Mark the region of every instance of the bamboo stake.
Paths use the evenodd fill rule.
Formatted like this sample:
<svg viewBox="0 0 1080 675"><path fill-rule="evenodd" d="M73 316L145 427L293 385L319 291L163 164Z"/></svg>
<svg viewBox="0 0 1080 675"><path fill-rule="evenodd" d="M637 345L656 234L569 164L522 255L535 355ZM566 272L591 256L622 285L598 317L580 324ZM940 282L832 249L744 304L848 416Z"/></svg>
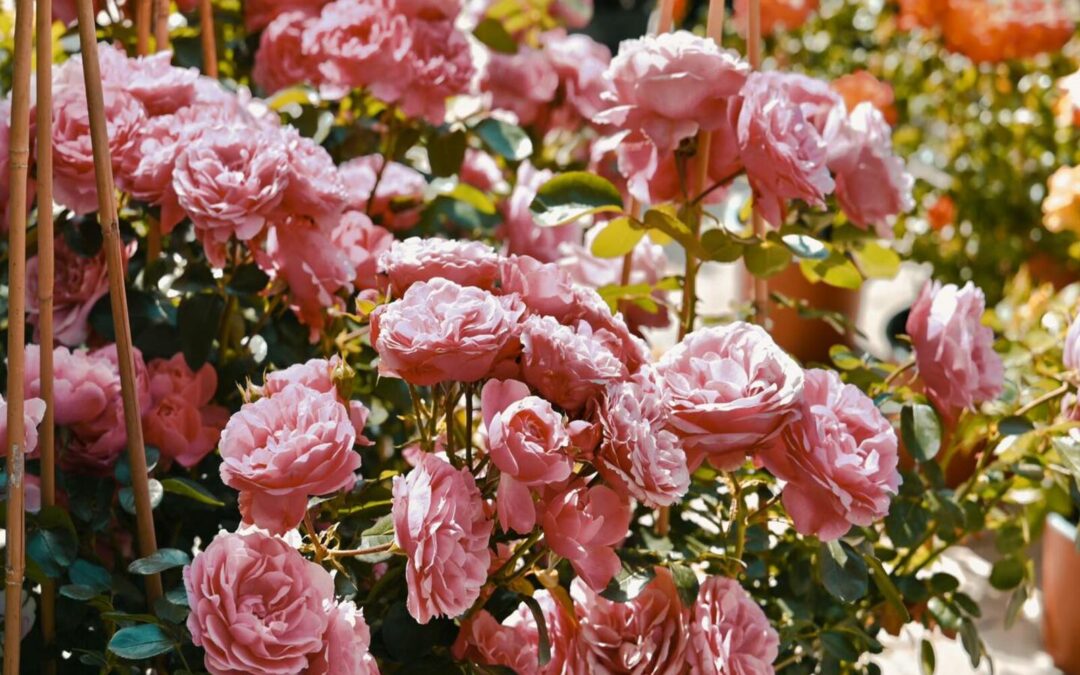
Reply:
<svg viewBox="0 0 1080 675"><path fill-rule="evenodd" d="M7 427L8 441L6 469L8 479L6 539L5 624L3 669L4 675L17 675L20 671L22 593L25 564L24 462L26 449L23 444L25 434L24 411L26 244L28 198L30 78L32 58L33 0L18 0L16 7L14 46L15 51L10 131L9 266L9 302L7 400Z"/></svg>
<svg viewBox="0 0 1080 675"><path fill-rule="evenodd" d="M39 445L41 465L42 499L44 508L55 505L55 430L53 345L54 233L52 195L53 191L51 130L52 126L52 0L37 0L37 36L36 173L38 216L38 289L40 364L40 396L46 404L46 411L39 430ZM55 643L55 583L47 579L42 585L41 606L42 631L46 655L45 673L55 673L54 647Z"/></svg>
<svg viewBox="0 0 1080 675"><path fill-rule="evenodd" d="M674 13L674 8L675 0L660 0L659 16L657 26L657 35L671 31L673 27Z"/></svg>
<svg viewBox="0 0 1080 675"><path fill-rule="evenodd" d="M77 0L79 28L99 207L98 216L103 234L103 246L107 263L111 304L120 374L129 460L136 511L140 552L144 558L157 550L155 530L149 492L149 481L138 400L135 389L135 372L132 343L124 282L124 261L119 231L100 71L92 0ZM146 577L148 605L162 595L161 577L155 574Z"/></svg>
<svg viewBox="0 0 1080 675"><path fill-rule="evenodd" d="M748 57L752 68L756 70L761 68L761 15L760 0L749 0ZM767 280L755 276L753 283L753 299L755 322L760 325L767 323L769 294ZM755 204L752 214L752 222L755 235L763 240L765 236L765 224L758 209Z"/></svg>
<svg viewBox="0 0 1080 675"><path fill-rule="evenodd" d="M154 0L155 10L155 27L154 31L155 39L155 51L159 52L170 49L170 40L168 24L168 20L170 12L170 4L169 0Z"/></svg>
<svg viewBox="0 0 1080 675"><path fill-rule="evenodd" d="M144 56L150 53L150 38L152 18L152 7L151 0L137 0L135 7L135 18L137 42L136 41L137 55Z"/></svg>
<svg viewBox="0 0 1080 675"><path fill-rule="evenodd" d="M203 71L206 76L217 79L218 75L218 67L215 29L212 0L200 0L199 5L202 53L203 57Z"/></svg>

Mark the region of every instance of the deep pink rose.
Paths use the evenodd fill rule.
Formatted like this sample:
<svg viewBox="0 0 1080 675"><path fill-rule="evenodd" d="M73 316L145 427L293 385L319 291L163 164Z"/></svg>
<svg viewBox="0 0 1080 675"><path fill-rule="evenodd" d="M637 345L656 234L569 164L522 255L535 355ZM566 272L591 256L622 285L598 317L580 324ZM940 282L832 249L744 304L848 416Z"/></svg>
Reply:
<svg viewBox="0 0 1080 675"><path fill-rule="evenodd" d="M361 402L347 399L341 392L339 385L343 378L348 377L348 368L343 362L340 356L335 355L328 359L314 358L302 364L295 364L284 369L268 373L259 392L262 396L271 396L282 391L291 384L300 384L321 393L334 393L338 398L339 402L349 408L349 414L356 433L356 445L371 445L371 441L362 435L370 412Z"/></svg>
<svg viewBox="0 0 1080 675"><path fill-rule="evenodd" d="M329 0L246 0L243 4L244 20L245 29L249 32L256 32L265 28L277 17L286 12L312 9L317 11L321 7L327 4Z"/></svg>
<svg viewBox="0 0 1080 675"><path fill-rule="evenodd" d="M778 655L779 636L770 624L763 610L735 579L711 575L700 586L697 599L693 606L689 626L690 638L688 656L691 672L695 675L770 675L774 673L773 663Z"/></svg>
<svg viewBox="0 0 1080 675"><path fill-rule="evenodd" d="M494 191L504 183L503 173L496 160L489 154L483 151L472 148L467 148L465 153L463 162L459 170L459 179L463 182L486 192Z"/></svg>
<svg viewBox="0 0 1080 675"><path fill-rule="evenodd" d="M294 127L286 126L281 129L281 136L287 152L289 173L287 185L283 194L281 208L290 213L318 218L335 217L343 212L346 200L344 186L337 169L328 151L310 138L301 136Z"/></svg>
<svg viewBox="0 0 1080 675"><path fill-rule="evenodd" d="M101 416L110 402L119 392L118 373L109 361L92 357L85 350L69 351L66 347L58 346L53 349L55 423L60 426L66 426L95 419ZM41 395L40 372L40 347L36 344L27 344L25 354L25 392L28 397L37 397Z"/></svg>
<svg viewBox="0 0 1080 675"><path fill-rule="evenodd" d="M481 90L490 93L493 108L513 112L523 126L535 122L555 96L559 83L559 77L554 67L543 51L522 44L514 54L491 52L481 84Z"/></svg>
<svg viewBox="0 0 1080 675"><path fill-rule="evenodd" d="M54 287L54 328L56 341L67 346L76 346L85 343L90 334L89 316L96 302L108 294L109 288L104 250L91 257L84 257L69 247L63 234L54 239L55 270ZM27 295L28 321L37 328L40 321L38 298L38 257L34 256L27 263Z"/></svg>
<svg viewBox="0 0 1080 675"><path fill-rule="evenodd" d="M571 590L580 623L578 645L587 672L630 673L637 675L678 675L684 672L690 619L688 610L683 607L671 573L667 568L655 567L656 575L642 592L631 601L623 603L611 601L599 595L599 589L589 587L578 578L571 583Z"/></svg>
<svg viewBox="0 0 1080 675"><path fill-rule="evenodd" d="M360 455L353 450L356 434L346 407L338 400L336 393L323 393L295 383L272 395L244 405L230 420L221 435L220 450L223 462L220 469L222 482L240 491L240 506L244 520L275 533L282 533L297 526L304 519L308 497L352 489L361 461Z"/></svg>
<svg viewBox="0 0 1080 675"><path fill-rule="evenodd" d="M196 234L203 243L211 263L222 268L225 263L225 244L233 237L246 242L264 231L268 218L281 201L287 184L290 170L287 150L279 135L267 130L236 125L209 129L188 146L176 161L173 185L180 205L194 223Z"/></svg>
<svg viewBox="0 0 1080 675"><path fill-rule="evenodd" d="M467 469L456 470L445 459L426 453L418 456L416 466L405 476L395 476L393 483L393 517L396 542L408 558L406 573L408 592L407 608L412 617L423 625L436 616L456 617L468 610L477 599L486 580L491 554L488 544L493 525L485 514L483 500L472 475Z"/></svg>
<svg viewBox="0 0 1080 675"><path fill-rule="evenodd" d="M605 434L595 461L597 468L608 483L626 491L630 496L651 507L670 506L686 494L690 480L686 455L677 436L666 429L669 404L661 382L651 369L643 369L630 380L609 385L600 410L600 421Z"/></svg>
<svg viewBox="0 0 1080 675"><path fill-rule="evenodd" d="M354 271L352 283L355 290L371 290L379 287L378 268L378 261L383 254L389 250L394 241L393 234L385 228L373 224L368 216L358 211L349 211L342 216L331 235L332 242L344 253Z"/></svg>
<svg viewBox="0 0 1080 675"><path fill-rule="evenodd" d="M505 241L508 253L531 256L543 262L555 262L559 257L559 245L565 242L579 242L581 238L581 227L576 222L557 227L541 227L536 223L530 208L538 189L555 175L549 170L538 170L527 161L519 165L516 176L516 183L509 198L502 206L502 213L504 221L502 236Z"/></svg>
<svg viewBox="0 0 1080 675"><path fill-rule="evenodd" d="M500 623L486 610L479 611L473 619L465 621L451 652L456 659L491 666L505 666L519 675L558 675L575 673L574 666L576 659L576 628L566 609L546 590L539 590L533 596L543 613L551 655L550 661L544 666L539 666L539 630L533 613L524 602Z"/></svg>
<svg viewBox="0 0 1080 675"><path fill-rule="evenodd" d="M414 385L431 385L445 381L473 382L486 377L505 349L512 348L524 307L516 296L497 297L482 289L460 286L454 282L436 278L411 285L400 300L378 307L373 315L371 342L380 356L379 373L384 376L398 377Z"/></svg>
<svg viewBox="0 0 1080 675"><path fill-rule="evenodd" d="M385 280L393 297L401 297L413 283L439 278L455 282L460 285L492 290L498 280L500 258L492 248L481 242L450 239L411 237L405 240L394 242L388 251L382 255L379 261L379 273Z"/></svg>
<svg viewBox="0 0 1080 675"><path fill-rule="evenodd" d="M732 471L742 464L747 456L768 445L782 429L796 419L803 385L803 371L796 362L775 344L767 332L760 327L742 322L699 329L686 336L682 342L664 354L657 368L671 397L670 429L683 439L691 469L696 469L706 457L714 467Z"/></svg>
<svg viewBox="0 0 1080 675"><path fill-rule="evenodd" d="M844 212L853 223L864 229L872 225L880 237L891 237L890 218L914 208L911 192L914 180L905 170L904 162L893 153L890 127L881 113L868 101L857 106L849 115L843 106L835 106L830 115L823 135L828 147L827 163L834 176L836 184L835 193Z"/></svg>
<svg viewBox="0 0 1080 675"><path fill-rule="evenodd" d="M587 486L580 480L562 489L549 489L541 500L542 511L540 520L546 542L553 552L569 560L575 571L590 588L599 591L604 589L620 568L620 561L614 550L626 537L632 513L629 503L609 487L602 485Z"/></svg>
<svg viewBox="0 0 1080 675"><path fill-rule="evenodd" d="M573 110L574 117L587 122L607 106L602 99L602 94L608 89L604 74L612 58L609 48L582 33L567 34L565 30L555 29L541 34L540 38L546 56L558 75L567 106ZM564 118L572 117L567 111L560 115ZM558 120L565 124L568 119Z"/></svg>
<svg viewBox="0 0 1080 675"><path fill-rule="evenodd" d="M827 167L827 148L811 112L810 96L815 90L805 82L811 79L801 75L772 72L752 73L730 112L742 161L762 215L771 224L778 227L782 224L786 200L800 199L811 205L824 206L824 196L832 191L835 185ZM839 100L822 82L825 92Z"/></svg>
<svg viewBox="0 0 1080 675"><path fill-rule="evenodd" d="M427 184L422 174L408 166L392 161L383 168L384 159L381 155L376 154L357 157L338 166L346 191L348 208L365 212L381 225L395 231L407 230L418 222Z"/></svg>
<svg viewBox="0 0 1080 675"><path fill-rule="evenodd" d="M996 398L1002 392L1004 375L1002 358L993 350L993 330L981 323L985 305L985 295L969 281L963 288L928 280L911 309L906 328L913 342L919 374L930 398L943 416L954 420L962 410L972 408L978 403Z"/></svg>
<svg viewBox="0 0 1080 675"><path fill-rule="evenodd" d="M415 118L422 118L434 125L442 124L445 118L446 99L455 96L467 93L475 71L468 41L451 20L434 21L414 21L412 25L413 37L413 46L408 56L410 84L402 93L400 104L405 114Z"/></svg>
<svg viewBox="0 0 1080 675"><path fill-rule="evenodd" d="M321 652L330 617L327 607L333 600L333 579L322 567L307 560L282 540L256 531L249 534L220 534L183 570L184 583L191 611L186 622L194 643L205 650L205 666L212 675L239 675L243 673L264 673L268 675L291 675L305 671L311 657Z"/></svg>
<svg viewBox="0 0 1080 675"><path fill-rule="evenodd" d="M568 412L578 412L588 403L602 395L606 385L626 377L629 371L606 342L614 337L603 330L595 331L584 320L575 326L564 326L551 317L531 316L522 324L521 337L523 351L522 370L525 381L543 396Z"/></svg>
<svg viewBox="0 0 1080 675"><path fill-rule="evenodd" d="M721 127L731 98L737 94L747 80L750 66L733 51L722 49L712 40L682 30L664 34L623 41L606 74L612 88L604 95L609 107L596 117L596 121L625 129L641 129L660 150L673 150L683 139L694 136L699 130L710 131Z"/></svg>
<svg viewBox="0 0 1080 675"><path fill-rule="evenodd" d="M427 21L437 21L447 19L455 19L462 10L462 0L396 0L395 9L405 15Z"/></svg>
<svg viewBox="0 0 1080 675"><path fill-rule="evenodd" d="M279 14L266 28L261 35L252 73L252 80L264 93L271 94L295 85L315 82L318 78L317 64L302 51L302 37L304 32L318 14L317 8L305 7Z"/></svg>
<svg viewBox="0 0 1080 675"><path fill-rule="evenodd" d="M211 403L217 388L217 373L210 364L205 364L195 373L189 368L182 354L177 354L169 359L154 359L147 365L153 407L143 411L143 425L147 444L157 447L162 453L188 468L193 467L216 447L221 432L229 418L227 409Z"/></svg>
<svg viewBox="0 0 1080 675"><path fill-rule="evenodd" d="M23 410L24 428L22 443L22 449L25 454L32 457L37 455L38 432L37 428L44 416L46 407L44 401L39 398L25 398ZM2 395L0 395L0 456L7 456L9 449L9 440L7 432L7 403Z"/></svg>
<svg viewBox="0 0 1080 675"><path fill-rule="evenodd" d="M363 611L351 602L341 602L330 611L329 622L324 638L324 649L311 657L308 668L301 675L379 675L379 670L376 661L369 651L371 638L369 627L364 618Z"/></svg>
<svg viewBox="0 0 1080 675"><path fill-rule="evenodd" d="M1072 322L1069 327L1067 332L1063 349L1062 361L1066 368L1070 370L1080 370L1080 314Z"/></svg>
<svg viewBox="0 0 1080 675"><path fill-rule="evenodd" d="M807 369L801 404L801 418L784 429L782 441L763 451L761 457L766 467L779 478L788 481L783 490L783 502L798 531L806 536L812 534L823 540L832 540L843 536L852 525L867 526L888 514L891 497L896 494L899 484L897 438L892 426L874 405L873 401L853 385L843 383L834 371Z"/></svg>

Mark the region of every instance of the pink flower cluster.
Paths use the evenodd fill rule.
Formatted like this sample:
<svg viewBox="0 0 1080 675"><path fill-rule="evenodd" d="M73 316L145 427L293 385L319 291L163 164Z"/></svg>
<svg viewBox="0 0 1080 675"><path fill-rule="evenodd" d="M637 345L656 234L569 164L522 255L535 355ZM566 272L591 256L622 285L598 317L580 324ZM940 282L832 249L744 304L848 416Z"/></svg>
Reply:
<svg viewBox="0 0 1080 675"><path fill-rule="evenodd" d="M369 650L370 632L362 613L350 602L335 602L333 578L319 565L308 561L282 540L256 531L246 534L221 533L182 573L191 610L186 623L195 644L205 649L205 666L212 675L235 675L243 673L326 675L378 675L378 668Z"/></svg>

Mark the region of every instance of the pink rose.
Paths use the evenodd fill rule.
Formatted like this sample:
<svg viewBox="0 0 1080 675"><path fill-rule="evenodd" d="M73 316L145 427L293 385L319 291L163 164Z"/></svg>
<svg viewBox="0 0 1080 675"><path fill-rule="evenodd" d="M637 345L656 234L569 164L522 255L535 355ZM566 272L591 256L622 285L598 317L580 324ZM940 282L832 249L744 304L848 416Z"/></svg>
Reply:
<svg viewBox="0 0 1080 675"><path fill-rule="evenodd" d="M408 591L407 608L412 617L424 625L436 616L456 617L468 610L477 599L486 580L491 554L488 545L492 524L485 514L483 500L472 475L467 469L455 470L446 460L431 454L421 454L416 465L406 476L394 476L392 510L396 542L408 558L406 573Z"/></svg>
<svg viewBox="0 0 1080 675"><path fill-rule="evenodd" d="M371 638L369 628L360 609L351 600L337 605L330 612L328 625L324 638L324 649L312 655L307 669L303 671L303 675L379 675L379 670L376 661L369 651Z"/></svg>
<svg viewBox="0 0 1080 675"><path fill-rule="evenodd" d="M205 666L212 675L233 675L256 672L271 675L290 675L304 671L311 657L320 653L330 619L326 607L333 601L333 580L323 568L307 560L282 540L259 532L247 534L220 534L182 572L191 611L186 622L194 643L205 650Z"/></svg>
<svg viewBox="0 0 1080 675"><path fill-rule="evenodd" d="M299 384L321 393L334 393L338 398L339 402L349 408L349 414L356 433L356 444L363 446L371 445L371 441L362 435L370 411L360 402L347 399L338 386L349 376L348 366L344 364L340 356L334 355L330 359L314 358L302 364L295 364L284 369L268 373L259 393L264 396L272 396L282 391L291 384Z"/></svg>
<svg viewBox="0 0 1080 675"><path fill-rule="evenodd" d="M24 430L22 442L22 450L28 456L36 456L37 452L38 433L37 428L44 416L46 407L44 401L39 398L25 398L23 408ZM0 456L7 456L9 449L9 440L7 432L7 403L2 395L0 395Z"/></svg>
<svg viewBox="0 0 1080 675"><path fill-rule="evenodd" d="M602 485L587 487L581 479L560 490L549 490L541 501L542 511L540 519L545 541L554 553L567 559L578 574L591 589L602 591L619 570L621 564L614 550L626 537L632 513L629 503L609 487Z"/></svg>
<svg viewBox="0 0 1080 675"><path fill-rule="evenodd" d="M396 0L395 5L396 10L407 16L428 21L437 21L447 19L455 19L462 10L462 0Z"/></svg>
<svg viewBox="0 0 1080 675"><path fill-rule="evenodd" d="M493 249L481 242L449 239L411 237L405 240L394 242L388 251L381 256L379 262L379 273L386 281L393 296L400 297L414 283L439 278L455 282L460 285L492 290L499 276L499 266L500 258Z"/></svg>
<svg viewBox="0 0 1080 675"><path fill-rule="evenodd" d="M490 93L493 108L514 113L521 125L529 125L535 122L555 96L559 83L558 74L544 52L522 44L514 54L491 52L485 73L480 86L482 91Z"/></svg>
<svg viewBox="0 0 1080 675"><path fill-rule="evenodd" d="M655 576L641 593L629 602L618 603L599 596L596 587L590 588L577 578L571 583L571 590L580 623L578 645L588 672L633 673L637 675L678 675L684 672L688 640L689 612L683 607L670 570L657 566Z"/></svg>
<svg viewBox="0 0 1080 675"><path fill-rule="evenodd" d="M565 30L555 29L541 34L540 39L543 45L545 54L558 76L568 107L572 108L575 117L587 122L607 106L601 96L608 89L604 74L612 60L610 50L604 45L581 33L567 34ZM571 117L564 112L562 117Z"/></svg>
<svg viewBox="0 0 1080 675"><path fill-rule="evenodd" d="M408 230L419 221L424 191L428 185L423 175L410 167L392 161L383 168L384 158L378 154L358 157L341 164L338 168L346 190L348 208L365 212L383 226L396 231Z"/></svg>
<svg viewBox="0 0 1080 675"><path fill-rule="evenodd" d="M352 489L361 461L360 455L353 450L356 434L347 410L333 393L322 393L301 385L289 385L276 394L245 405L230 419L221 435L220 450L223 462L220 468L222 482L240 491L240 507L245 521L276 533L282 533L297 526L306 514L308 497Z"/></svg>
<svg viewBox="0 0 1080 675"><path fill-rule="evenodd" d="M437 21L416 21L412 24L413 46L409 54L408 66L411 83L402 93L400 103L403 112L410 117L422 118L434 125L442 124L445 118L446 98L467 93L475 71L473 66L470 46L464 35L454 27L453 20Z"/></svg>
<svg viewBox="0 0 1080 675"><path fill-rule="evenodd" d="M56 341L66 346L76 346L85 343L90 334L89 316L97 301L108 294L109 286L104 252L100 251L92 257L85 257L77 253L68 246L64 236L60 235L54 239L55 270L54 287L54 328ZM35 327L39 326L40 319L38 299L38 257L34 256L27 262L27 293L28 321Z"/></svg>
<svg viewBox="0 0 1080 675"><path fill-rule="evenodd" d="M700 586L697 599L693 606L689 627L690 638L688 656L691 672L695 675L720 675L726 673L745 675L773 675L773 664L778 654L779 638L762 609L737 581L728 577L711 576Z"/></svg>
<svg viewBox="0 0 1080 675"><path fill-rule="evenodd" d="M349 211L342 216L331 235L332 242L344 253L354 271L352 283L355 290L371 290L379 287L378 262L382 255L389 250L394 241L393 233L384 228L373 224L368 216L358 211Z"/></svg>
<svg viewBox="0 0 1080 675"><path fill-rule="evenodd" d="M243 7L245 28L250 34L264 29L278 16L287 12L312 9L317 10L327 4L330 0L245 0Z"/></svg>
<svg viewBox="0 0 1080 675"><path fill-rule="evenodd" d="M290 169L286 148L277 134L251 127L229 126L208 130L188 146L176 161L173 185L179 204L194 222L196 234L203 243L212 264L222 268L225 263L225 244L233 237L246 242L264 231L268 218L281 201L288 179Z"/></svg>
<svg viewBox="0 0 1080 675"><path fill-rule="evenodd" d="M500 258L500 288L503 293L518 294L530 312L559 319L571 313L574 296L574 279L568 272L554 263L543 263L532 257L524 255L511 255Z"/></svg>
<svg viewBox="0 0 1080 675"><path fill-rule="evenodd" d="M736 132L741 158L764 219L778 228L782 223L786 200L800 199L811 205L824 206L823 197L832 191L835 185L826 165L827 147L805 101L811 89L806 76L774 72L763 72L750 75L742 92L731 109L731 119ZM839 99L822 84L827 94Z"/></svg>
<svg viewBox="0 0 1080 675"><path fill-rule="evenodd" d="M60 426L66 426L95 419L102 415L113 398L119 394L119 372L113 368L111 362L98 358L92 358L85 350L69 351L66 347L58 346L53 350L55 423ZM36 344L27 344L25 354L25 375L24 384L27 397L37 397L41 394L40 371L40 347Z"/></svg>
<svg viewBox="0 0 1080 675"><path fill-rule="evenodd" d="M1073 371L1080 370L1080 314L1072 322L1069 327L1066 336L1063 350L1062 361L1066 368Z"/></svg>
<svg viewBox="0 0 1080 675"><path fill-rule="evenodd" d="M577 29L586 27L593 17L594 7L594 0L554 0L548 9L552 17L558 20L567 27Z"/></svg>
<svg viewBox="0 0 1080 675"><path fill-rule="evenodd" d="M615 338L603 330L595 331L584 320L575 326L563 326L551 317L531 316L522 324L521 339L523 351L522 370L525 381L542 395L568 412L578 412L589 402L601 396L607 384L625 378L628 372L626 367L604 341Z"/></svg>
<svg viewBox="0 0 1080 675"><path fill-rule="evenodd" d="M229 416L226 408L210 404L217 389L217 373L210 364L205 364L196 372L191 371L181 353L167 359L154 359L147 365L153 406L143 412L143 424L147 444L159 448L162 454L175 460L188 469L193 467L215 448Z"/></svg>
<svg viewBox="0 0 1080 675"><path fill-rule="evenodd" d="M867 526L888 514L891 497L896 494L899 483L897 441L895 431L869 398L853 385L843 383L835 372L815 369L806 371L801 407L801 419L789 425L782 434L783 441L761 452L762 461L771 472L787 482L783 491L783 502L798 531L805 535L813 534L822 540L832 540L843 536L852 525Z"/></svg>
<svg viewBox="0 0 1080 675"><path fill-rule="evenodd" d="M843 106L835 107L829 117L824 135L828 148L827 163L836 180L836 195L844 212L854 224L862 228L873 225L879 237L891 237L891 228L888 219L913 208L914 204L911 194L914 179L905 169L903 161L892 153L891 129L881 113L869 103L861 103L848 115Z"/></svg>
<svg viewBox="0 0 1080 675"><path fill-rule="evenodd" d="M504 204L502 210L504 223L502 235L505 241L508 253L531 256L543 262L555 262L559 257L558 247L565 242L579 242L581 238L581 228L579 224L573 223L557 227L541 227L536 223L530 208L539 188L554 176L550 170L538 170L528 162L523 162L518 168L515 186L509 198Z"/></svg>
<svg viewBox="0 0 1080 675"><path fill-rule="evenodd" d="M458 174L461 182L471 185L482 191L490 192L495 190L504 183L503 173L496 160L488 153L472 148L467 148Z"/></svg>
<svg viewBox="0 0 1080 675"><path fill-rule="evenodd" d="M558 675L562 673L574 673L576 628L566 609L546 590L539 590L533 595L544 617L552 659L544 666L539 666L539 630L533 613L524 602L499 624L487 610L480 610L475 617L464 622L452 650L455 659L490 666L503 666L520 675Z"/></svg>
<svg viewBox="0 0 1080 675"><path fill-rule="evenodd" d="M195 84L200 74L196 68L179 68L171 65L172 52L165 52L134 58L128 58L121 47L102 44L100 54L102 61L110 60L113 64L102 63L102 69L114 77L113 84L126 90L144 105L149 115L155 116L174 113L180 109L191 104L195 98Z"/></svg>
<svg viewBox="0 0 1080 675"><path fill-rule="evenodd" d="M740 322L699 329L686 336L682 342L664 354L657 368L671 397L671 415L668 427L683 439L691 468L696 469L706 457L715 468L731 471L741 465L747 456L768 445L782 429L797 419L803 384L803 372L796 362L775 344L767 332L758 326Z"/></svg>
<svg viewBox="0 0 1080 675"><path fill-rule="evenodd" d="M963 409L973 408L977 403L996 398L1002 390L1004 374L1002 358L993 350L993 330L980 322L985 308L985 298L982 291L969 282L964 287L928 281L911 309L906 328L913 342L919 374L930 398L943 416L954 420Z"/></svg>
<svg viewBox="0 0 1080 675"><path fill-rule="evenodd" d="M690 480L686 455L677 436L664 428L668 420L668 402L661 383L651 369L643 369L630 380L609 385L598 415L605 435L596 459L597 468L607 482L622 489L635 499L653 508L673 505L688 491Z"/></svg>
<svg viewBox="0 0 1080 675"><path fill-rule="evenodd" d="M314 82L318 77L317 65L302 51L303 34L318 14L317 8L302 7L295 10L281 13L271 21L260 37L258 49L255 54L255 62L252 71L252 80L264 93L271 94L295 85Z"/></svg>
<svg viewBox="0 0 1080 675"><path fill-rule="evenodd" d="M384 376L398 377L412 384L425 386L447 381L473 382L486 377L505 349L512 348L524 308L515 296L497 297L486 291L473 287L463 287L451 281L437 278L411 285L401 299L376 309L372 317L371 342L380 356L379 373Z"/></svg>
<svg viewBox="0 0 1080 675"><path fill-rule="evenodd" d="M310 138L302 136L294 127L286 126L281 129L281 139L285 146L288 159L288 181L283 194L281 208L289 213L317 218L337 217L345 210L345 190L336 166L328 151Z"/></svg>

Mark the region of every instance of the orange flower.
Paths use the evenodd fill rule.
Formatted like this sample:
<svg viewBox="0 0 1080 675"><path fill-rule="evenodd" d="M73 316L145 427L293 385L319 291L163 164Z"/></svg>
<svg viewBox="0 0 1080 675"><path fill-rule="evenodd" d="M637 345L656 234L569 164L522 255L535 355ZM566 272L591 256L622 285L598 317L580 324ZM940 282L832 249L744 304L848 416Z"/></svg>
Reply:
<svg viewBox="0 0 1080 675"><path fill-rule="evenodd" d="M947 195L942 195L931 204L927 210L927 217L931 226L934 231L939 231L945 227L951 225L955 222L956 212L955 202Z"/></svg>
<svg viewBox="0 0 1080 675"><path fill-rule="evenodd" d="M948 5L946 0L899 0L900 8L900 28L907 30L917 27L931 28L937 25L942 19Z"/></svg>
<svg viewBox="0 0 1080 675"><path fill-rule="evenodd" d="M996 62L1008 59L1031 57L1041 53L1057 51L1068 41L1075 29L1075 24L1066 11L1063 0L1011 0L1005 3L993 3L988 0L949 0L941 26L946 45L950 50L962 53L977 62Z"/></svg>
<svg viewBox="0 0 1080 675"><path fill-rule="evenodd" d="M854 109L859 103L869 102L880 111L890 125L895 125L897 118L897 112L894 103L895 98L893 89L891 85L878 79L865 70L860 70L838 78L831 83L832 89L842 96L849 111Z"/></svg>
<svg viewBox="0 0 1080 675"><path fill-rule="evenodd" d="M818 7L820 0L761 0L761 30L763 35L768 35L780 29L791 30L800 27ZM735 0L735 19L741 33L745 34L749 19L749 5L748 0Z"/></svg>

